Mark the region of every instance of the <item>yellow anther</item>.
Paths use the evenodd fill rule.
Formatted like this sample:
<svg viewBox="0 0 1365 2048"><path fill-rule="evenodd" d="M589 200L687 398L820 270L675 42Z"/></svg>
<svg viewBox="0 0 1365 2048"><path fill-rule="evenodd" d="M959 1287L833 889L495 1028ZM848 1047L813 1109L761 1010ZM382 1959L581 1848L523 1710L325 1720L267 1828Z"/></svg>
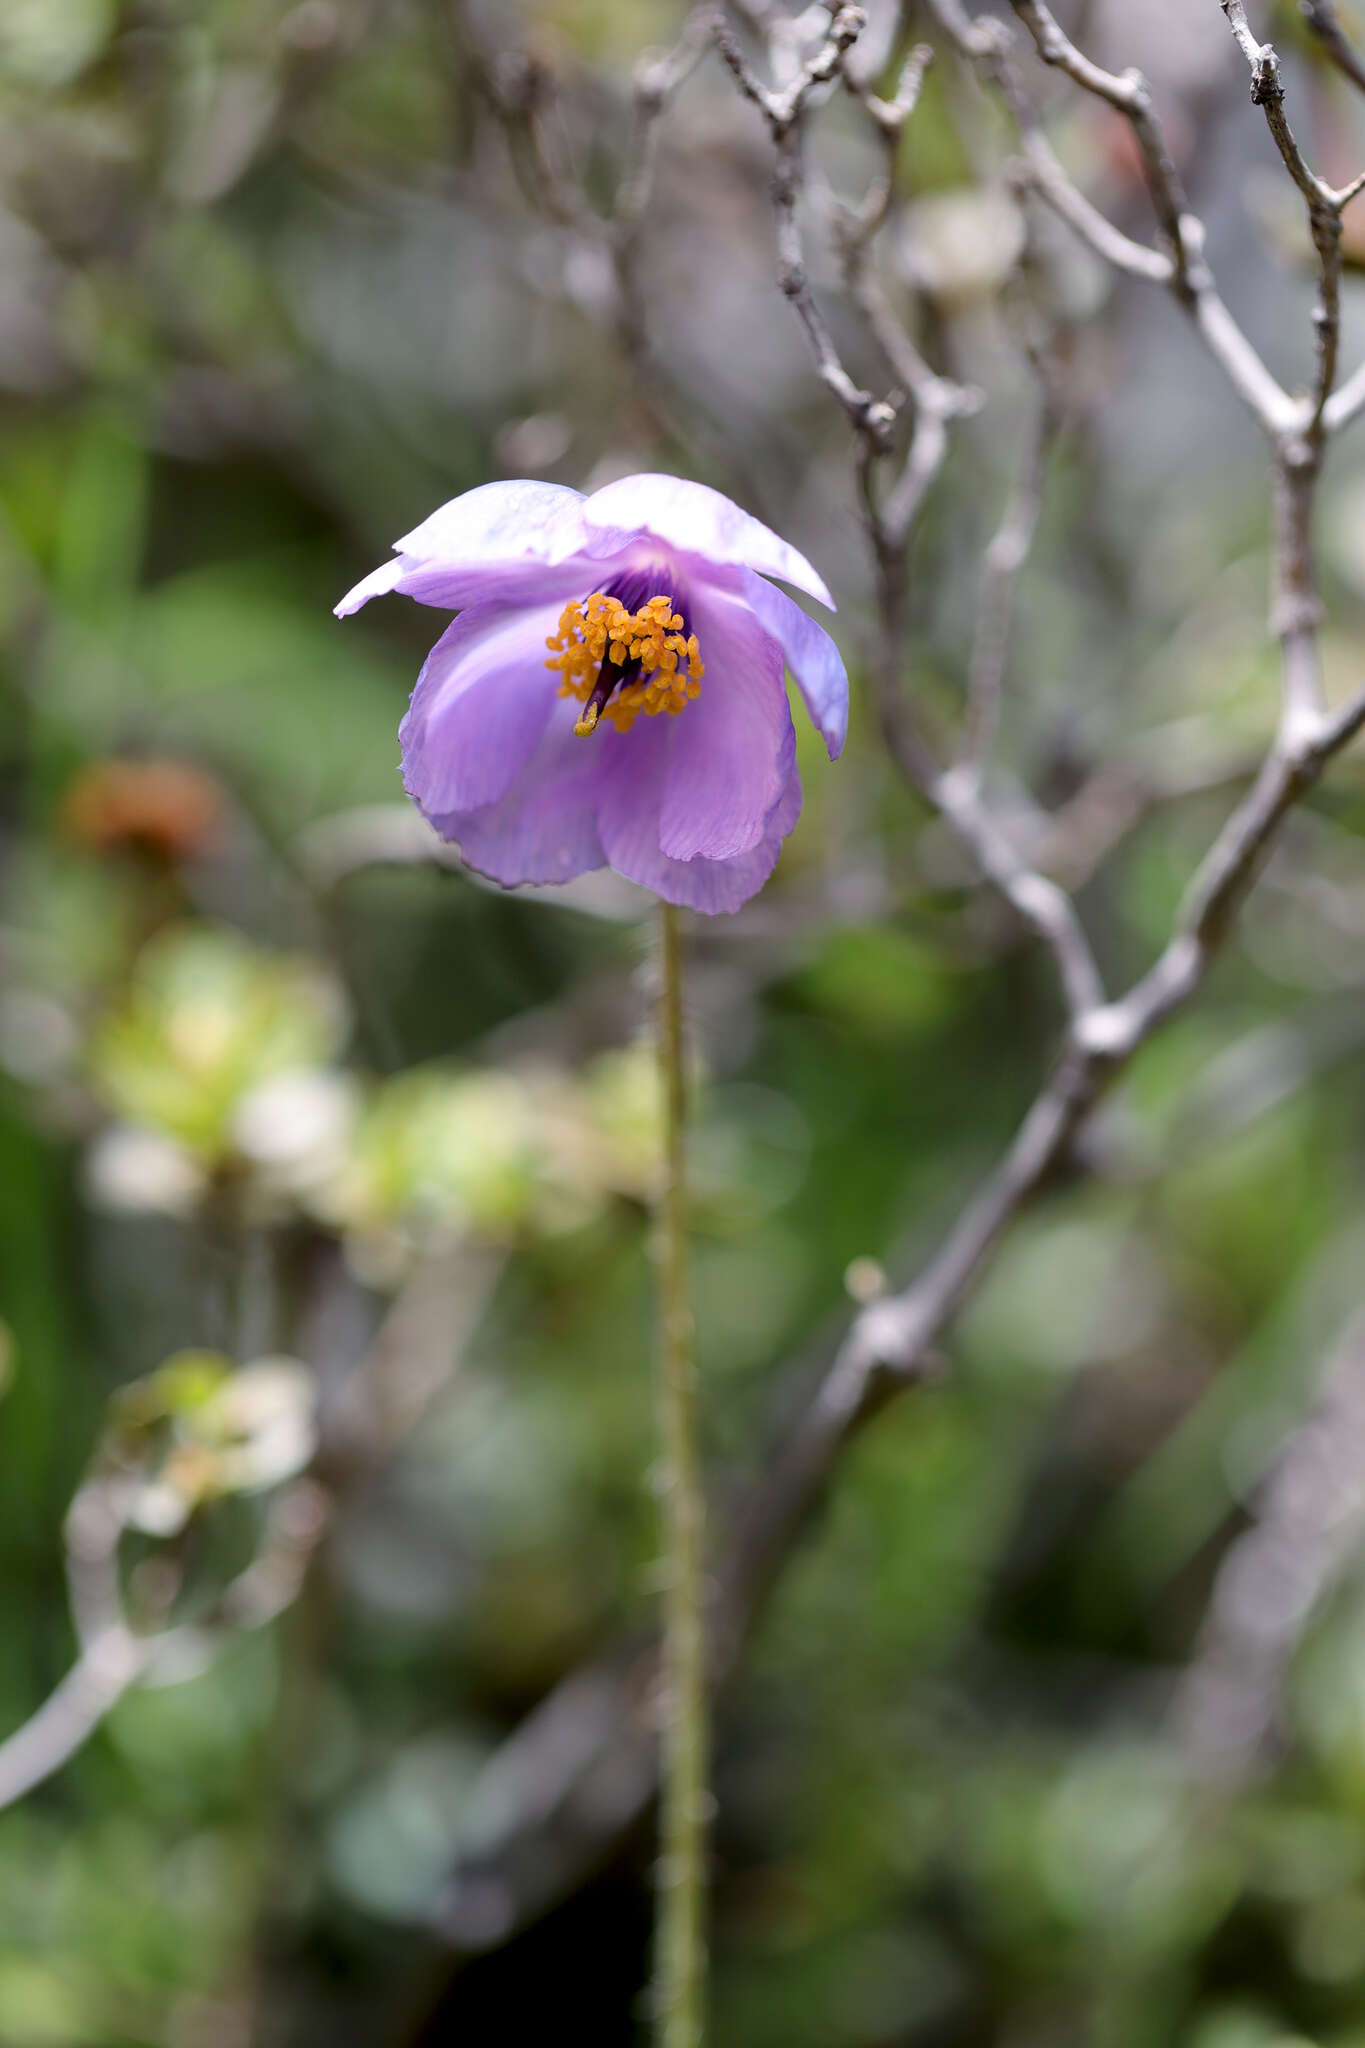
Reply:
<svg viewBox="0 0 1365 2048"><path fill-rule="evenodd" d="M604 716L621 732L628 732L637 715L677 714L698 694L704 670L696 634L683 635L684 618L668 595L656 594L632 614L616 598L597 592L565 606L555 633L547 637L548 667L561 672L560 693L585 705L574 731L580 736L590 736ZM620 678L605 697L600 696L602 663L609 658L612 669L621 670L630 662L636 673Z"/></svg>

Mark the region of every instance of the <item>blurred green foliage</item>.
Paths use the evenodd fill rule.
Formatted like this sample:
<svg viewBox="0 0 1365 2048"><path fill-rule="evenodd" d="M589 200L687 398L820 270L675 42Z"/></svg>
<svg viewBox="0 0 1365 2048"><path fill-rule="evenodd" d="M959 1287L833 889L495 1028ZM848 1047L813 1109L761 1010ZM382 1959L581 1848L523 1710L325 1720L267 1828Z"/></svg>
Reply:
<svg viewBox="0 0 1365 2048"><path fill-rule="evenodd" d="M665 463L703 474L788 530L837 587L842 645L857 666L867 594L844 442L773 289L762 135L712 66L670 112L647 249L658 393L640 393L593 238L545 218L517 176L470 50L522 44L564 84L553 147L596 203L611 193L628 127L627 63L679 10L594 3L458 10L411 0L9 0L0 16L0 1399L0 1736L32 1714L71 1663L62 1520L84 1473L134 1475L119 1574L135 1610L212 1611L318 1440L330 1520L292 1606L129 1689L71 1765L0 1819L0 2040L6 2048L195 2048L553 2037L569 2009L601 2043L633 2037L649 1852L640 1840L539 1929L472 1963L442 1952L430 1922L456 1850L498 1839L497 1746L563 1676L650 1617L654 1543L647 1210L658 1148L641 904L612 888L518 900L412 854L396 775L396 722L438 619L396 600L341 629L329 605L435 502L494 475L540 473L578 484ZM719 1721L716 2048L889 2048L900 2043L1226 2048L1365 2042L1365 1617L1352 1556L1295 1641L1269 1750L1227 1788L1193 1772L1172 1711L1216 1578L1360 1298L1365 787L1348 761L1291 831L1206 999L1148 1046L1067 1179L1023 1219L954 1334L943 1384L888 1411L845 1460L826 1512L795 1552ZM697 1054L695 1300L718 1493L754 1470L849 1313L845 1272L911 1271L977 1185L1051 1057L1059 1010L1044 964L890 772L862 703L838 771L802 738L807 814L753 911L691 932ZM1078 866L1081 908L1115 987L1148 961L1272 714L1258 450L1168 320L1045 237L1034 267L1061 302L1077 396L1022 594L1001 751L1001 799L1069 819L1101 765L1111 817L1136 785L1152 800ZM923 703L956 716L981 551L1016 463L1029 382L990 288L961 81L940 66L905 141L926 348L990 393L936 491L919 548ZM1344 449L1325 502L1334 678L1364 655L1360 456ZM1268 273L1219 204L1234 289L1268 328L1307 285ZM1134 201L1102 130L1074 124L1067 158L1120 214ZM839 105L828 116L829 175L854 187L871 162Z"/></svg>

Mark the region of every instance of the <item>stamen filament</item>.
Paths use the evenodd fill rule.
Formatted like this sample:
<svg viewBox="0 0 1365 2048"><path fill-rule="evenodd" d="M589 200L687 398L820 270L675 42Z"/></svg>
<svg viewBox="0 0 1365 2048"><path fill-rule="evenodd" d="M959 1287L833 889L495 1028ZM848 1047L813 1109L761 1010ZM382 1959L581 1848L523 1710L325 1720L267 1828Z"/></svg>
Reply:
<svg viewBox="0 0 1365 2048"><path fill-rule="evenodd" d="M685 619L668 594L655 594L633 614L616 598L597 591L582 601L572 601L562 612L556 633L545 642L552 652L546 666L561 671L560 695L579 699L585 707L574 728L577 736L588 737L605 717L624 733L638 715L678 714L699 692L704 670L697 635L684 633Z"/></svg>

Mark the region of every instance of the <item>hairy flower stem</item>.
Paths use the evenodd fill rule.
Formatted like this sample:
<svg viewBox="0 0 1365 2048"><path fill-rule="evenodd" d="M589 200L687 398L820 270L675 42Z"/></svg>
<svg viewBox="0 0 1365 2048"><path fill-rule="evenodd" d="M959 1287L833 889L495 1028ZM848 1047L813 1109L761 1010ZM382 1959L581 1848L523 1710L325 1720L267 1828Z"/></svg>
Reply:
<svg viewBox="0 0 1365 2048"><path fill-rule="evenodd" d="M686 1267L687 1208L684 1129L685 1101L680 914L674 906L660 903L661 978L658 1042L664 1104L665 1152L657 1237L665 1587L662 1708L662 1791L655 1994L655 2037L659 2048L699 2048L703 2040L706 1966L705 1869L708 1812L704 1543L704 1501L698 1440L697 1385Z"/></svg>

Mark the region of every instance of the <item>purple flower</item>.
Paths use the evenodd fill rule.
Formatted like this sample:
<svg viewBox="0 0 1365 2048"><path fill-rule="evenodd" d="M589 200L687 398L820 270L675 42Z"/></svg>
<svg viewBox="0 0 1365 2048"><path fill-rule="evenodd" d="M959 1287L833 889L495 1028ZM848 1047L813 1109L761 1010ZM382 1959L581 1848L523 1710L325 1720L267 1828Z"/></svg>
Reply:
<svg viewBox="0 0 1365 2048"><path fill-rule="evenodd" d="M404 787L442 837L458 843L466 863L504 885L558 882L606 864L670 901L706 912L734 912L763 885L800 813L801 791L783 673L789 668L832 759L842 748L847 720L848 679L834 642L767 578L777 576L833 607L823 582L799 553L715 490L661 474L622 478L587 497L560 485L529 481L491 483L453 499L397 544L396 558L366 577L335 609L345 617L376 595L394 590L460 613L427 657L400 730Z"/></svg>

